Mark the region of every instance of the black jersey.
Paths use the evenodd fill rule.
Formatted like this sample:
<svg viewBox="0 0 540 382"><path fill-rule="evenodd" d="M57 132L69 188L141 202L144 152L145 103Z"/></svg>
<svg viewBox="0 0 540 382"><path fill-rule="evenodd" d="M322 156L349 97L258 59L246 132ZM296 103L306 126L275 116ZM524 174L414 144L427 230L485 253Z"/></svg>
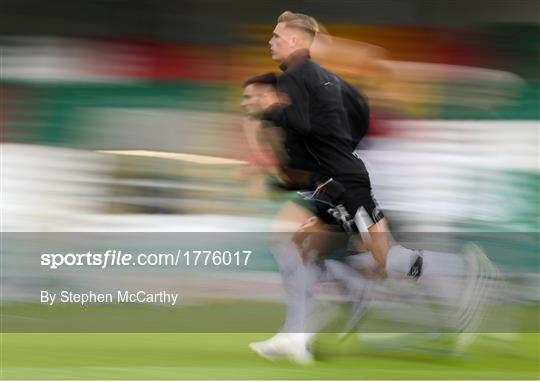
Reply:
<svg viewBox="0 0 540 382"><path fill-rule="evenodd" d="M367 172L363 162L352 154L369 123L369 111L365 101L354 88L336 75L309 59L309 52L306 50L297 52L291 56L277 84L278 91L285 93L289 96L291 103L286 107L270 111L266 116L272 123L283 128L286 134L285 144L290 160L290 166L313 172L325 177L333 177L337 179L352 179L358 176L365 176Z"/></svg>

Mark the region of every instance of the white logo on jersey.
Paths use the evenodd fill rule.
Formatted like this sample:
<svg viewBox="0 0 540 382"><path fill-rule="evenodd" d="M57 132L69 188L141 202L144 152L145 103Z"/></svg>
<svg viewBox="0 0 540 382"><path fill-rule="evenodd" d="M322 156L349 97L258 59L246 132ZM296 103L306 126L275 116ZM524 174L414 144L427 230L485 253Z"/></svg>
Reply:
<svg viewBox="0 0 540 382"><path fill-rule="evenodd" d="M331 215L332 215L337 222L341 224L345 231L350 232L354 231L352 224L355 223L354 220L350 219L349 220L350 216L349 214L346 210L344 206L340 204L335 207L337 208L330 208L326 211Z"/></svg>

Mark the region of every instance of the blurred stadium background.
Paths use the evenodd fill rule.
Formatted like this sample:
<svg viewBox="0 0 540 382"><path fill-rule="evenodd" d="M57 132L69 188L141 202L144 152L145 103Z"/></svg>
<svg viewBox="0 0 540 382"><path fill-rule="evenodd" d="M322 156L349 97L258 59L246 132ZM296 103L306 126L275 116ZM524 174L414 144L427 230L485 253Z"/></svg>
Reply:
<svg viewBox="0 0 540 382"><path fill-rule="evenodd" d="M212 0L166 1L3 0L0 26L2 135L2 232L92 232L269 231L277 212L289 196L269 191L262 176L248 176L251 157L241 126L241 83L253 75L277 69L269 56L267 43L277 16L286 9L309 14L321 21L333 36L378 45L387 51L386 63L396 75L390 80L375 80L348 60L331 68L368 94L373 112L373 127L358 152L370 168L377 197L397 232L450 232L458 241L461 233L500 232L507 240L505 250L492 258L510 281L512 299L536 307L539 301L540 166L539 161L540 50L540 4L533 0L454 1L404 0L272 1ZM468 358L432 364L433 351L425 358L378 360L374 356L371 370L355 360L369 358L369 353L352 351L343 363L334 359L310 372L283 365L273 369L247 353L248 335L204 338L214 351L200 345L198 358L170 359L182 335L133 337L125 342L138 349L124 358L104 357L121 351L112 335L94 343L95 338L11 333L4 336L3 375L7 378L70 378L134 377L137 364L145 378L448 378L538 378L538 335L521 333L491 358L492 343L482 344ZM241 295L238 284L264 282L279 286L277 270L269 252L249 274L229 276L226 291L214 288L219 298ZM20 271L16 277L22 288L2 295L3 304L29 300L24 290L37 273ZM145 364L143 347L158 348L164 348ZM228 356L229 364L208 361L228 351L227 343L234 349ZM15 275L3 274L4 285L11 286ZM242 375L246 362L259 369ZM393 365L407 373L383 372ZM191 333L186 341L191 344L201 340ZM93 344L86 350L80 341ZM178 360L185 369L174 369ZM539 318L536 308L531 319Z"/></svg>

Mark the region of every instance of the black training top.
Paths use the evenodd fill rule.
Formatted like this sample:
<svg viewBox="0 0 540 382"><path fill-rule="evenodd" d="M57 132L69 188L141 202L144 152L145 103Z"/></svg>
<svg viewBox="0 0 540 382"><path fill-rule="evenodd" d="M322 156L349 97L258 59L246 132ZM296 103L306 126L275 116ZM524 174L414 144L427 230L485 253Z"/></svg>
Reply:
<svg viewBox="0 0 540 382"><path fill-rule="evenodd" d="M294 53L281 68L285 71L278 79L277 87L279 92L286 93L290 99L290 105L282 108L275 108L267 113L265 117L275 125L283 128L286 133L285 145L290 159L289 167L310 171L320 176L346 180L366 175L367 171L362 161L352 154L369 123L369 110L364 98L350 85L333 73L309 59L309 50L302 50Z"/></svg>

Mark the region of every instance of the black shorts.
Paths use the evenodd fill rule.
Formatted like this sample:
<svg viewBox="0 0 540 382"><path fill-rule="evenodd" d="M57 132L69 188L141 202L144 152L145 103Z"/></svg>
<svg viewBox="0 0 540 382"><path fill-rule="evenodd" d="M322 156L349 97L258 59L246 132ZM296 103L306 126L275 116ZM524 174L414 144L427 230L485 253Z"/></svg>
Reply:
<svg viewBox="0 0 540 382"><path fill-rule="evenodd" d="M368 173L364 176L356 176L352 179L341 181L331 179L320 186L312 193L304 193L304 196L312 201L316 209L316 215L328 225L337 225L342 230L346 232L366 232L369 227L383 219L384 215L373 196Z"/></svg>

